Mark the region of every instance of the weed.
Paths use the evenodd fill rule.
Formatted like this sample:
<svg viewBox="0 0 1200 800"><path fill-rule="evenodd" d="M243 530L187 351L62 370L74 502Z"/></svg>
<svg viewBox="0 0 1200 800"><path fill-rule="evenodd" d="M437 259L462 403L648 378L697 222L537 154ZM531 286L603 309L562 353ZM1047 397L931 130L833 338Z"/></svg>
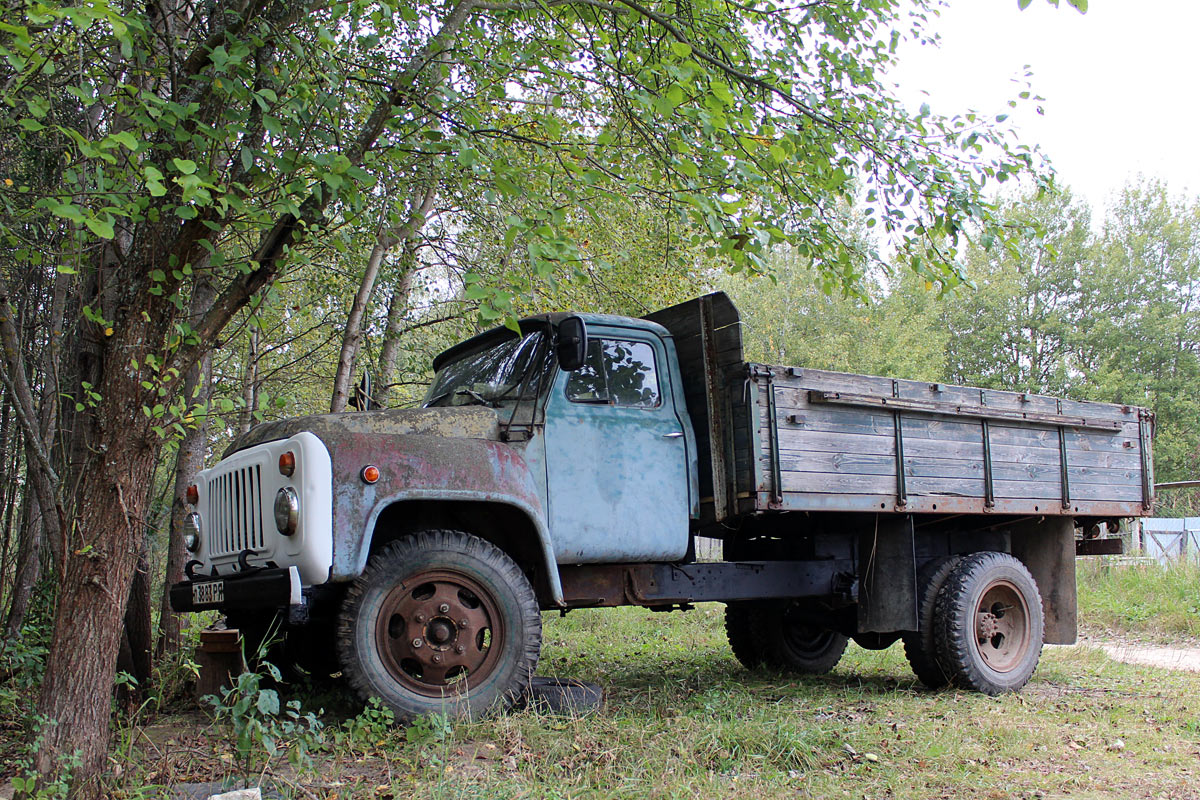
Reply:
<svg viewBox="0 0 1200 800"><path fill-rule="evenodd" d="M235 752L245 778L250 779L260 759L265 769L271 759L278 757L282 747L286 749L289 762L301 772L312 768L311 751L323 743L323 724L314 712L302 713L299 700L291 700L281 706L278 690L266 687L264 683L278 684L282 680L280 672L273 664L264 661L258 671L247 671L239 675L234 686L222 688L220 696L206 695L202 700L212 706L218 722L228 724L233 734Z"/></svg>
<svg viewBox="0 0 1200 800"><path fill-rule="evenodd" d="M1123 564L1101 559L1085 559L1078 562L1077 573L1081 623L1089 630L1176 643L1181 637L1200 638L1200 562L1181 560L1168 564Z"/></svg>

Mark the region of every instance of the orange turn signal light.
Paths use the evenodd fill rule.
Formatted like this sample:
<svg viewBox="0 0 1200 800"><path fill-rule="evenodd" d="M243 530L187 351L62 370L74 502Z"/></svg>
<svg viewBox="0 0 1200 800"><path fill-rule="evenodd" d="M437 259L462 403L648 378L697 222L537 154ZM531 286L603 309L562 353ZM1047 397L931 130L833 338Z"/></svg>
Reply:
<svg viewBox="0 0 1200 800"><path fill-rule="evenodd" d="M194 506L198 504L199 498L198 487L195 485L191 485L186 488L185 497L187 503Z"/></svg>
<svg viewBox="0 0 1200 800"><path fill-rule="evenodd" d="M361 475L363 481L368 484L373 484L379 480L380 476L380 471L375 465L369 465L363 468Z"/></svg>
<svg viewBox="0 0 1200 800"><path fill-rule="evenodd" d="M291 450L283 453L279 456L278 467L281 474L289 477L294 474L296 461L294 453Z"/></svg>

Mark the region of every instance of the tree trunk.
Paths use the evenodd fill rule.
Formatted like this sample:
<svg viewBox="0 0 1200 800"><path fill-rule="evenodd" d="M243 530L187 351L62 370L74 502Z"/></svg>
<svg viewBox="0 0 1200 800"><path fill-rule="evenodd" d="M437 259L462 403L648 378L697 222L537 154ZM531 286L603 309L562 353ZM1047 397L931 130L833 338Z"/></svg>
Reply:
<svg viewBox="0 0 1200 800"><path fill-rule="evenodd" d="M397 358L399 352L400 330L409 307L409 299L417 267L418 235L433 208L437 193L437 182L429 181L419 198L414 198L414 210L408 223L402 231L402 251L398 265L399 274L389 298L386 327L380 354L378 374L374 400L379 405L386 408L391 386L394 382Z"/></svg>
<svg viewBox="0 0 1200 800"><path fill-rule="evenodd" d="M158 451L150 420L141 412L143 398L137 375L121 369L107 369L98 391L102 398L96 407L77 419L92 447L87 461L79 465L79 494L88 501L79 505L64 570L60 576L58 611L37 708L39 714L56 722L43 730L44 742L35 757L35 766L42 775L59 775L67 765L62 759L77 753L82 776L96 776L104 765L108 746L110 695L130 587L141 550L147 498L151 488ZM132 322L123 341L110 343L114 352L142 354L133 343L147 340ZM95 796L95 786L79 786L83 796Z"/></svg>
<svg viewBox="0 0 1200 800"><path fill-rule="evenodd" d="M253 424L254 418L253 414L257 407L259 342L259 332L256 328L250 331L246 365L243 384L243 401L244 405L239 414L238 433L243 434L248 432Z"/></svg>
<svg viewBox="0 0 1200 800"><path fill-rule="evenodd" d="M19 637L23 627L33 589L41 573L42 547L44 539L43 514L39 504L30 491L26 499L25 511L18 541L17 565L14 576L8 615L5 626L5 641L14 640Z"/></svg>
<svg viewBox="0 0 1200 800"><path fill-rule="evenodd" d="M117 668L131 675L136 682L134 686L123 686L117 697L126 706L126 710L132 712L151 684L152 661L151 650L153 640L152 635L150 591L151 586L145 536L143 538L142 551L138 558L125 611L121 650Z"/></svg>
<svg viewBox="0 0 1200 800"><path fill-rule="evenodd" d="M329 411L336 413L344 411L348 401L353 372L361 340L363 319L384 257L394 242L394 231L389 229L378 233L359 287L349 310L342 340Z"/></svg>
<svg viewBox="0 0 1200 800"><path fill-rule="evenodd" d="M169 592L170 586L183 580L187 554L181 533L184 519L187 513L185 498L187 487L195 483L197 474L203 468L207 437L210 427L209 403L211 396L211 353L205 353L197 364L188 371L184 385L184 396L202 411L195 427L189 428L180 442L176 455L171 495L166 568L160 610L160 630L156 650L156 656L178 653L182 643L180 616L170 607ZM197 282L192 298L190 313L194 323L208 311L216 294L212 284L205 279Z"/></svg>

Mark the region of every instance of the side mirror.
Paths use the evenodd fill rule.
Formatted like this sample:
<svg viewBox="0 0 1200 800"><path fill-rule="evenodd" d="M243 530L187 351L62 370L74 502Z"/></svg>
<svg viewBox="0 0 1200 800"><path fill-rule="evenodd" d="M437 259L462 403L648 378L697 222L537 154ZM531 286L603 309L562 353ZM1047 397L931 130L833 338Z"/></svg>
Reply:
<svg viewBox="0 0 1200 800"><path fill-rule="evenodd" d="M560 367L567 371L574 371L583 366L587 351L587 335L585 323L582 318L573 316L561 321L557 328L557 338L555 348Z"/></svg>

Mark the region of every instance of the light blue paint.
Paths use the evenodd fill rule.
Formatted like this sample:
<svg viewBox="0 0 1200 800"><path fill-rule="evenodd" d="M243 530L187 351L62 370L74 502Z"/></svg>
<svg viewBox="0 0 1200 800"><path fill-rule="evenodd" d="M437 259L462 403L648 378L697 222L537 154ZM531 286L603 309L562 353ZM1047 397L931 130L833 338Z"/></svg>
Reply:
<svg viewBox="0 0 1200 800"><path fill-rule="evenodd" d="M566 391L570 374L559 373L546 404L545 441L549 526L557 562L563 564L678 560L686 554L689 542L689 520L696 507L697 475L694 439L683 401L673 347L669 354L663 339L646 324L620 326L593 322L588 329L589 340L607 337L646 343L654 349L661 403L653 408L569 402Z"/></svg>

